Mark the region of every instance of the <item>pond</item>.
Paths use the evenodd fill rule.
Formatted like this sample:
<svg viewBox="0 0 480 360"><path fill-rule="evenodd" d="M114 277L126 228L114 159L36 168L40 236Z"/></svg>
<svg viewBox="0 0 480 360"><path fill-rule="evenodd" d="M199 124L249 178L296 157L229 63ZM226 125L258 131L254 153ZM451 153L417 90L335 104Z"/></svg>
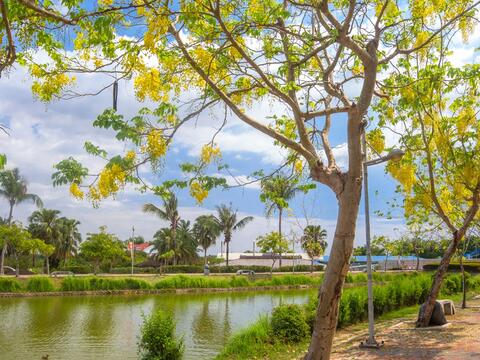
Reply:
<svg viewBox="0 0 480 360"><path fill-rule="evenodd" d="M0 298L0 359L5 360L38 360L48 354L49 360L62 359L138 359L137 344L143 314L148 314L157 309L172 311L177 323L177 333L185 339L185 359L211 359L219 352L232 334L254 322L262 314L270 312L272 308L282 303L306 303L315 290L304 290L241 292L198 294L171 294L132 296L92 296L17 298Z"/></svg>

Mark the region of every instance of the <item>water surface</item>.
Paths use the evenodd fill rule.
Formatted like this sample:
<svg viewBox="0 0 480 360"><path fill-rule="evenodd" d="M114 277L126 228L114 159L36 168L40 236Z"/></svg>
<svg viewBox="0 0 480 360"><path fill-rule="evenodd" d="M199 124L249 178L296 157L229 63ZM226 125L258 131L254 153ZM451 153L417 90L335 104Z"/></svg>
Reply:
<svg viewBox="0 0 480 360"><path fill-rule="evenodd" d="M172 311L176 320L178 335L184 337L186 350L184 359L211 359L219 352L232 334L254 322L260 314L268 313L274 307L282 303L305 303L315 290L290 290L282 291L240 292L200 294L170 294L135 296L93 296L18 298L0 298L0 360L18 360L41 359L43 355L49 354L49 360L106 359L138 359L137 344L143 314L148 314L157 309Z"/></svg>

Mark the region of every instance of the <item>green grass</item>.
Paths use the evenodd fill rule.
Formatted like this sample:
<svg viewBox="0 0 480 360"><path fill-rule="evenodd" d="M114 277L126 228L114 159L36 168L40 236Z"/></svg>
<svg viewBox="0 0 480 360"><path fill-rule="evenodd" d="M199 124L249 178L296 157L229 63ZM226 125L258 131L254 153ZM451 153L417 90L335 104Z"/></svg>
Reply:
<svg viewBox="0 0 480 360"><path fill-rule="evenodd" d="M55 290L54 284L52 280L50 278L46 277L39 276L30 277L26 285L26 290L29 292L50 292Z"/></svg>
<svg viewBox="0 0 480 360"><path fill-rule="evenodd" d="M0 280L0 292L18 292L21 290L21 286L19 281L15 279L1 277Z"/></svg>
<svg viewBox="0 0 480 360"><path fill-rule="evenodd" d="M66 277L62 282L60 286L60 291L89 291L112 290L127 290L150 289L151 285L147 282L143 280L132 278L115 279L91 277Z"/></svg>

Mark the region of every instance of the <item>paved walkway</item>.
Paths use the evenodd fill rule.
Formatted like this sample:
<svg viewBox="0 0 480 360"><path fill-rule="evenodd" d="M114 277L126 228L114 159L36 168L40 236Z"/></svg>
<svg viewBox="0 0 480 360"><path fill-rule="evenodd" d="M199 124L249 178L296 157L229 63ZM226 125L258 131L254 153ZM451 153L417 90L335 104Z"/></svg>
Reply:
<svg viewBox="0 0 480 360"><path fill-rule="evenodd" d="M414 324L415 317L411 316L405 319L385 322L379 326L379 340L385 340L385 346L379 349L360 349L358 345L359 341L364 340L365 329L349 331L348 329L339 332L335 340L335 348L330 359L339 360L391 360L464 360L475 359L480 360L480 299L468 301L469 308L463 310L456 304L457 315L447 317L449 323L443 326L424 329L415 329Z"/></svg>

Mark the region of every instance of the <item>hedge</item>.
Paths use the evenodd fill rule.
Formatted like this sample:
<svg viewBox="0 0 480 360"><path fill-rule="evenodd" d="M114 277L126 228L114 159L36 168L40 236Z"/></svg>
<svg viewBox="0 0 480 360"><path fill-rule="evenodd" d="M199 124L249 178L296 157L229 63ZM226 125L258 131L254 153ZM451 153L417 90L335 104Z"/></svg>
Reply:
<svg viewBox="0 0 480 360"><path fill-rule="evenodd" d="M468 272L472 272L476 273L480 272L480 262L466 261L465 261L463 265L464 266L464 270ZM461 271L460 263L456 262L455 263L451 263L448 267L448 271L458 272ZM423 267L424 270L431 271L436 271L438 268L439 264L425 264Z"/></svg>

